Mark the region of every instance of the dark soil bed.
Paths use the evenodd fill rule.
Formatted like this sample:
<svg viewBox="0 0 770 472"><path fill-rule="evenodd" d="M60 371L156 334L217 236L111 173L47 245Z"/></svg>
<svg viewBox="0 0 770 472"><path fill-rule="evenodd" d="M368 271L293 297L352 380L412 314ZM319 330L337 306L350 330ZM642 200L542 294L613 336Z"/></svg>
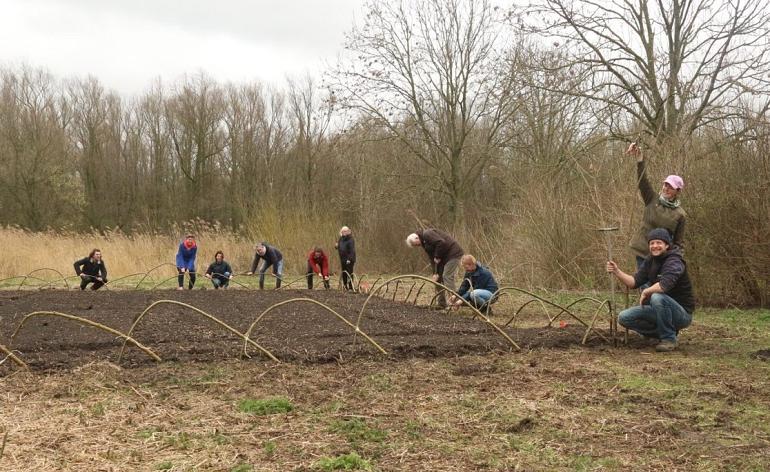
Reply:
<svg viewBox="0 0 770 472"><path fill-rule="evenodd" d="M11 335L26 314L36 311L55 311L86 318L127 334L134 319L152 303L164 299L175 300L192 305L216 317L243 333L260 314L273 304L294 298L308 297L328 305L354 324L366 296L335 291L212 291L117 291L91 292L48 290L44 291L0 291L0 343L13 351L35 371L65 369L97 361L117 362L122 340L97 328L56 317L43 316L30 318L11 343ZM361 336L353 337L353 330L330 312L313 303L292 303L280 306L268 313L254 329L250 337L282 361L315 362L345 361L354 358L446 357L512 349L510 343L490 326L465 314L449 313L389 301L373 297L362 318L361 329L377 342L389 353L386 357ZM134 338L152 350L165 361L210 361L236 358L242 356L243 340L195 311L177 305L163 304L155 307L141 320L133 334ZM571 324L568 328L506 329L507 333L524 349L539 347L565 347L579 344L584 330ZM130 345L120 365L128 367L155 362L136 347ZM267 359L255 349L250 348L251 362L260 362ZM0 374L7 373L13 367L8 359L0 368ZM601 346L604 342L594 339L593 344Z"/></svg>

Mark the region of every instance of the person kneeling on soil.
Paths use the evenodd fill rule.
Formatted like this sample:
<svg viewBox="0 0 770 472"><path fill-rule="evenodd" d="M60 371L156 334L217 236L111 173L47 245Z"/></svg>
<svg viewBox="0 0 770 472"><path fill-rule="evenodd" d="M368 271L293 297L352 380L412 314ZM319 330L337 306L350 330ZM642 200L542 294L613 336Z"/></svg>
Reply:
<svg viewBox="0 0 770 472"><path fill-rule="evenodd" d="M491 314L491 307L487 307L498 289L498 285L493 275L489 269L479 263L474 256L467 254L461 257L461 265L465 271L464 277L458 292L459 297L453 295L450 299L451 306L456 309L462 306L464 300L481 311L486 310L488 314Z"/></svg>
<svg viewBox="0 0 770 472"><path fill-rule="evenodd" d="M307 276L307 289L313 289L313 279L314 275L318 275L323 281L324 289L330 289L329 274L329 261L328 257L320 247L315 247L314 250L308 253Z"/></svg>
<svg viewBox="0 0 770 472"><path fill-rule="evenodd" d="M215 289L221 288L226 289L229 285L229 281L233 278L232 271L230 264L224 260L224 256L223 251L218 250L215 255L215 261L210 264L205 274L205 277L210 279Z"/></svg>
<svg viewBox="0 0 770 472"><path fill-rule="evenodd" d="M651 284L642 290L639 305L622 311L617 318L619 324L648 338L655 338L659 340L655 351L666 352L676 349L678 331L690 325L695 304L691 282L687 272L686 264L678 247L673 245L670 233L664 228L657 228L650 231L647 237L650 255L646 257L637 271L633 276L620 270L615 262L608 260L606 269L629 288L635 288Z"/></svg>
<svg viewBox="0 0 770 472"><path fill-rule="evenodd" d="M269 266L273 267L272 273L276 280L275 288L277 289L281 287L283 267L284 266L282 253L276 248L269 245L264 241L256 245L256 252L251 269L246 275L251 275L257 271L260 259L265 260L259 271L259 286L260 290L264 289L265 275Z"/></svg>
<svg viewBox="0 0 770 472"><path fill-rule="evenodd" d="M98 249L93 249L88 256L75 262L74 267L76 273L81 279L80 289L85 290L88 285L92 283L92 290L97 290L107 282L107 272L106 267L102 259L101 251Z"/></svg>

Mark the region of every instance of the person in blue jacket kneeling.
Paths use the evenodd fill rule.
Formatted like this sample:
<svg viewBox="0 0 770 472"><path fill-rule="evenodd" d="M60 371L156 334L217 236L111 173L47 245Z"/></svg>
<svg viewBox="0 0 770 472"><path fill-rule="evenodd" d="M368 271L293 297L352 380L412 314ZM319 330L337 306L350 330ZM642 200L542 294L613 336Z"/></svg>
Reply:
<svg viewBox="0 0 770 472"><path fill-rule="evenodd" d="M463 305L463 299L480 310L488 310L487 313L491 313L487 305L491 302L494 295L498 289L498 285L493 275L489 269L479 263L473 255L467 254L461 257L461 265L465 271L462 283L458 291L459 298L454 295L450 301L452 308L458 308Z"/></svg>

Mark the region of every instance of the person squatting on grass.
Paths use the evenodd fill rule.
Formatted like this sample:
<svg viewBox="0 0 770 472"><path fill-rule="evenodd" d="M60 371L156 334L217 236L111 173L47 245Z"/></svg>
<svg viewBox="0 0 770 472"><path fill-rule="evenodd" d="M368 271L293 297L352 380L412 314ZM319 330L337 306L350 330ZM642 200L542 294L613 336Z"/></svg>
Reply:
<svg viewBox="0 0 770 472"><path fill-rule="evenodd" d="M352 233L348 226L343 226L339 233L340 237L334 247L338 250L341 266L341 279L344 290L353 290L353 279L354 267L356 260L355 242L352 236Z"/></svg>
<svg viewBox="0 0 770 472"><path fill-rule="evenodd" d="M191 291L193 289L196 279L196 274L195 263L197 252L197 246L195 240L195 236L192 234L187 234L184 240L179 245L178 251L176 255L176 265L178 272L178 290L183 290L184 280L184 274L187 273L189 277L189 282L188 286Z"/></svg>
<svg viewBox="0 0 770 472"><path fill-rule="evenodd" d="M683 252L683 241L686 213L681 207L679 196L684 187L684 181L680 176L670 175L665 178L660 193L656 193L649 181L646 174L646 164L641 150L636 143L631 143L625 153L637 157L637 176L639 190L645 205L641 226L629 245L636 258L637 268L639 268L644 260L649 254L648 246L646 238L649 231L655 228L665 228L673 237L673 245Z"/></svg>
<svg viewBox="0 0 770 472"><path fill-rule="evenodd" d="M282 287L281 286L283 269L284 265L282 253L276 248L269 245L265 241L256 245L256 250L254 259L250 270L246 275L251 275L256 272L260 259L265 260L259 272L259 286L260 290L264 289L265 274L271 265L273 268L272 273L276 279L275 289Z"/></svg>
<svg viewBox="0 0 770 472"><path fill-rule="evenodd" d="M219 250L215 254L215 261L210 264L206 270L205 277L210 279L215 289L221 288L226 289L229 285L229 281L233 278L232 269L229 263L224 260L224 255L223 251Z"/></svg>
<svg viewBox="0 0 770 472"><path fill-rule="evenodd" d="M313 278L315 274L322 278L324 287L326 289L330 289L329 274L329 259L321 247L316 247L308 253L307 270L307 289L313 289Z"/></svg>
<svg viewBox="0 0 770 472"><path fill-rule="evenodd" d="M432 228L428 228L411 234L407 237L406 242L409 247L415 247L422 246L429 259L433 273L432 280L442 284L453 291L456 290L455 276L462 256L463 250L457 241L445 232ZM443 288L436 286L435 288L438 295L438 306L446 309L447 303L445 292Z"/></svg>
<svg viewBox="0 0 770 472"><path fill-rule="evenodd" d="M75 262L74 267L76 274L81 278L80 289L85 290L88 285L93 283L91 290L97 290L107 283L107 272L105 264L102 259L102 255L100 249L93 249L88 256Z"/></svg>
<svg viewBox="0 0 770 472"><path fill-rule="evenodd" d="M613 274L629 288L636 288L651 284L642 290L639 305L622 311L617 318L619 324L648 338L659 339L656 350L660 352L674 351L678 344L677 336L680 330L690 325L695 304L691 282L680 249L672 243L671 234L664 228L656 228L649 232L647 237L650 255L644 259L641 266L633 276L625 273L612 261L607 261L607 271Z"/></svg>
<svg viewBox="0 0 770 472"><path fill-rule="evenodd" d="M467 254L461 257L461 264L465 272L461 285L457 292L459 297L452 295L450 303L454 309L463 306L463 299L481 311L486 310L493 296L498 290L498 285L493 275L489 269L479 263L473 255ZM491 309L487 311L491 315Z"/></svg>

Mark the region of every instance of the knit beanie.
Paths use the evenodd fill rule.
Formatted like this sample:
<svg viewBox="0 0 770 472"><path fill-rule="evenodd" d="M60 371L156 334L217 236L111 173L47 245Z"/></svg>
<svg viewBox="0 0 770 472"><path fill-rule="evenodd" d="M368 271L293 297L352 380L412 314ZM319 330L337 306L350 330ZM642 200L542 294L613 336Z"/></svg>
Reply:
<svg viewBox="0 0 770 472"><path fill-rule="evenodd" d="M667 245L671 246L672 244L671 236L668 230L664 228L655 228L648 233L647 239L648 243L653 240L659 240L664 241Z"/></svg>

